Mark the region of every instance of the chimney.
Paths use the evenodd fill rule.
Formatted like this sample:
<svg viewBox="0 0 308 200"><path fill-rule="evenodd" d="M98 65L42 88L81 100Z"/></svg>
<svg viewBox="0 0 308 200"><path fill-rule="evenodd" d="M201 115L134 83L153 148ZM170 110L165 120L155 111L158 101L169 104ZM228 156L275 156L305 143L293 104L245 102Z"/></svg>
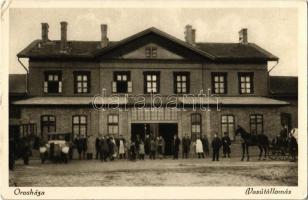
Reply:
<svg viewBox="0 0 308 200"><path fill-rule="evenodd" d="M248 33L247 28L244 28L240 30L239 33L239 43L244 44L248 44Z"/></svg>
<svg viewBox="0 0 308 200"><path fill-rule="evenodd" d="M107 46L109 41L108 37L107 36L107 24L101 24L101 48L103 48Z"/></svg>
<svg viewBox="0 0 308 200"><path fill-rule="evenodd" d="M67 49L67 22L63 21L61 23L60 21L61 27L61 51L65 52Z"/></svg>
<svg viewBox="0 0 308 200"><path fill-rule="evenodd" d="M185 33L184 31L185 37L185 41L191 45L195 45L195 36L196 30L191 28L193 27L190 25L186 25L185 28Z"/></svg>
<svg viewBox="0 0 308 200"><path fill-rule="evenodd" d="M42 42L45 43L50 40L48 38L49 27L48 23L41 23L42 31Z"/></svg>

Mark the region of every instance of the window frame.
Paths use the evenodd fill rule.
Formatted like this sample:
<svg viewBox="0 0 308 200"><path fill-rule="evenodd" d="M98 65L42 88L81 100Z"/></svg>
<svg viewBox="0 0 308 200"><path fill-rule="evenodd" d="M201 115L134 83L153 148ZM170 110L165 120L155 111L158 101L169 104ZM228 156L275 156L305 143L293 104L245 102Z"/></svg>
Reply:
<svg viewBox="0 0 308 200"><path fill-rule="evenodd" d="M148 58L157 58L157 56L158 48L155 46L149 46L145 47L145 57Z"/></svg>
<svg viewBox="0 0 308 200"><path fill-rule="evenodd" d="M191 116L191 137L192 141L196 139L197 137L198 132L193 132L193 126L195 125L199 125L200 127L199 137L201 137L202 133L202 115L199 113L192 113ZM200 120L199 122L193 122L193 116L198 116Z"/></svg>
<svg viewBox="0 0 308 200"><path fill-rule="evenodd" d="M238 72L238 86L239 94L254 94L254 72ZM247 89L246 84L249 82L246 82L246 77L249 77L250 79L250 93L247 93ZM245 89L246 92L242 92L242 85L241 77L245 77L245 82L242 82L246 85L245 86L243 89Z"/></svg>
<svg viewBox="0 0 308 200"><path fill-rule="evenodd" d="M160 71L145 71L144 73L143 71L144 77L144 94L159 94L160 92ZM156 75L156 92L148 92L147 82L148 84L147 77L148 75L152 75L150 76ZM151 81L152 85L154 82L152 79Z"/></svg>
<svg viewBox="0 0 308 200"><path fill-rule="evenodd" d="M44 71L44 79L43 92L46 94L61 94L63 92L62 75L62 71L58 70L47 70L49 71ZM57 92L52 92L50 91L50 87L51 87L49 83L51 82L57 82L57 86L58 86ZM56 81L52 80L49 80L49 76L51 75L53 76L57 75L58 76L58 80Z"/></svg>
<svg viewBox="0 0 308 200"><path fill-rule="evenodd" d="M176 72L172 73L174 74L174 94L189 94L190 92L190 72ZM186 81L184 82L183 80L179 81L177 79L178 76L186 76ZM186 85L186 92L183 92L182 82L183 83L187 84ZM181 86L180 89L181 87L181 92L178 92L178 84L179 82ZM182 77L181 78L182 80Z"/></svg>
<svg viewBox="0 0 308 200"><path fill-rule="evenodd" d="M228 83L227 76L227 72L211 72L211 79L212 93L215 94L227 94L228 92L227 81ZM215 83L218 83L219 85L219 92L220 90L220 84L223 83L219 81L221 80L217 81L219 82L215 82L215 77L218 76L220 80L220 76L221 78L222 76L224 80L223 85L224 92L222 93L220 92L216 93Z"/></svg>
<svg viewBox="0 0 308 200"><path fill-rule="evenodd" d="M107 131L109 135L117 134L118 137L120 133L119 126L120 128L119 123L120 117L119 119L119 114L113 113L109 114L107 116ZM113 127L117 126L117 133L110 133L109 126L113 126ZM115 115L117 118L117 123L114 122L110 122L109 119L110 116L114 117Z"/></svg>
<svg viewBox="0 0 308 200"><path fill-rule="evenodd" d="M264 119L263 114L250 114L249 118L250 132L251 134L252 132L252 125L255 125L256 129L256 134L260 134L258 132L258 125L262 124L261 125L261 130L262 128L261 134L265 133L264 132ZM258 120L258 116L261 117L262 120L261 123L258 123L257 118ZM255 123L252 123L252 117L255 117Z"/></svg>
<svg viewBox="0 0 308 200"><path fill-rule="evenodd" d="M55 128L57 127L56 124L57 124L56 121L56 116L54 115L41 115L41 136L43 136L43 130L46 125L47 122L47 126L48 128L47 133L48 133L52 132L50 131L50 127L54 126L54 131L56 132L57 129ZM48 118L48 121L43 121L43 118L46 117ZM53 117L54 119L54 121L52 121L51 122L50 117ZM54 123L54 125L50 124L53 123Z"/></svg>
<svg viewBox="0 0 308 200"><path fill-rule="evenodd" d="M221 135L223 138L224 134L223 129L223 125L227 125L228 135L230 137L229 128L229 125L232 124L233 124L233 138L234 139L230 138L231 139L231 141L235 141L235 137L236 139L235 134L235 115L231 114L224 114L222 115L221 116ZM229 123L229 119L230 115L233 119L233 123ZM223 117L227 117L227 122L223 122Z"/></svg>
<svg viewBox="0 0 308 200"><path fill-rule="evenodd" d="M132 86L131 75L131 71L114 71L113 74L113 78L112 89L112 93L118 93L122 94L131 93L132 91ZM127 86L125 87L127 87L125 92L119 92L118 89L118 82L126 82ZM125 81L121 81L117 80L117 76L119 75L121 76L125 75L127 76L127 80ZM113 85L114 84L115 82L115 85ZM113 88L114 87L116 88Z"/></svg>
<svg viewBox="0 0 308 200"><path fill-rule="evenodd" d="M88 132L88 119L87 115L73 115L72 118L72 132L73 136L77 135L74 133L74 127L77 126L78 126L78 136L82 135L81 134L80 131L82 126L85 126L85 136L87 136ZM81 117L85 117L85 122L83 125L81 122ZM74 117L78 117L78 123L74 123Z"/></svg>
<svg viewBox="0 0 308 200"><path fill-rule="evenodd" d="M89 71L75 71L73 72L74 80L74 93L77 94L87 94L91 93L91 72ZM87 76L87 81L81 80L82 81L78 81L78 76L82 76L82 80L83 78L83 76ZM78 92L78 83L80 82L82 86L81 89L82 87L82 92ZM83 88L83 83L87 83L87 92L83 92L84 86Z"/></svg>

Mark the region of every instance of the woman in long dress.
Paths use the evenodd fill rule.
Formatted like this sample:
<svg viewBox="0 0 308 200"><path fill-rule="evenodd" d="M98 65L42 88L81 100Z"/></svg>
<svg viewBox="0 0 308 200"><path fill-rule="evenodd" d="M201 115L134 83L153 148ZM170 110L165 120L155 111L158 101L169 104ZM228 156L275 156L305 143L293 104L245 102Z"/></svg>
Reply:
<svg viewBox="0 0 308 200"><path fill-rule="evenodd" d="M124 158L125 150L124 143L124 139L122 138L120 138L119 143L119 157L120 159Z"/></svg>
<svg viewBox="0 0 308 200"><path fill-rule="evenodd" d="M204 157L203 149L203 145L201 139L198 137L196 141L196 152L198 156L199 160L201 157Z"/></svg>

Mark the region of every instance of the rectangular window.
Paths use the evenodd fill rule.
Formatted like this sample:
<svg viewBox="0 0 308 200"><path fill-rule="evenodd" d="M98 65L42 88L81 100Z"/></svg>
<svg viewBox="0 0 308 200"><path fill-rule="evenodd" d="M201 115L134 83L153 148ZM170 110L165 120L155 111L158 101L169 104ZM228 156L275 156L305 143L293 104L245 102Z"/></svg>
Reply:
<svg viewBox="0 0 308 200"><path fill-rule="evenodd" d="M156 58L157 56L157 47L152 47L154 46L150 47L146 47L145 50L145 54L146 58Z"/></svg>
<svg viewBox="0 0 308 200"><path fill-rule="evenodd" d="M62 75L61 71L48 71L44 73L45 77L44 86L44 93L62 93Z"/></svg>
<svg viewBox="0 0 308 200"><path fill-rule="evenodd" d="M160 89L160 72L144 72L144 92L145 94L154 93L159 93Z"/></svg>
<svg viewBox="0 0 308 200"><path fill-rule="evenodd" d="M253 82L253 72L240 72L238 73L239 85L239 93L242 94L253 94L254 90L253 85L254 87Z"/></svg>
<svg viewBox="0 0 308 200"><path fill-rule="evenodd" d="M259 134L263 133L263 115L259 114L254 114L250 115L250 133L255 134Z"/></svg>
<svg viewBox="0 0 308 200"><path fill-rule="evenodd" d="M83 115L76 115L72 117L72 131L74 136L79 135L77 136L83 135L87 136L87 116Z"/></svg>
<svg viewBox="0 0 308 200"><path fill-rule="evenodd" d="M86 93L90 93L90 82L91 84L90 76L90 72L86 71L77 71L79 72L74 72L74 89L75 93L79 94Z"/></svg>
<svg viewBox="0 0 308 200"><path fill-rule="evenodd" d="M48 135L46 134L50 132L55 132L56 130L56 117L51 115L45 115L41 116L41 132L42 136L44 135Z"/></svg>
<svg viewBox="0 0 308 200"><path fill-rule="evenodd" d="M234 140L235 138L235 120L233 115L222 115L221 120L222 134L222 138L224 135L224 133L227 133L231 140Z"/></svg>
<svg viewBox="0 0 308 200"><path fill-rule="evenodd" d="M109 115L108 116L108 123L107 121L108 125L107 123L108 127L108 134L113 134L118 135L119 133L119 116L116 114L111 114Z"/></svg>
<svg viewBox="0 0 308 200"><path fill-rule="evenodd" d="M212 84L212 92L215 94L226 94L227 92L227 73L221 72L213 72L212 74L211 72Z"/></svg>
<svg viewBox="0 0 308 200"><path fill-rule="evenodd" d="M117 93L131 93L132 91L132 85L131 78L129 70L128 72L114 72L114 74L112 86L112 92Z"/></svg>
<svg viewBox="0 0 308 200"><path fill-rule="evenodd" d="M196 140L196 138L201 136L201 115L197 113L191 115L191 139L192 141Z"/></svg>
<svg viewBox="0 0 308 200"><path fill-rule="evenodd" d="M177 94L185 94L189 93L190 85L190 73L188 72L174 72L174 93Z"/></svg>

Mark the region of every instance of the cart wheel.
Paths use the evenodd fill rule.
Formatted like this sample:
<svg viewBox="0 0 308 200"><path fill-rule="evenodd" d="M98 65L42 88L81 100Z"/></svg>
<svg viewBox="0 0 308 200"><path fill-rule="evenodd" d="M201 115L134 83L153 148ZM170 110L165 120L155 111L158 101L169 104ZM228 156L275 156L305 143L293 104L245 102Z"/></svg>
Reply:
<svg viewBox="0 0 308 200"><path fill-rule="evenodd" d="M269 158L273 160L276 160L277 158L277 152L273 149L272 149L269 154Z"/></svg>

